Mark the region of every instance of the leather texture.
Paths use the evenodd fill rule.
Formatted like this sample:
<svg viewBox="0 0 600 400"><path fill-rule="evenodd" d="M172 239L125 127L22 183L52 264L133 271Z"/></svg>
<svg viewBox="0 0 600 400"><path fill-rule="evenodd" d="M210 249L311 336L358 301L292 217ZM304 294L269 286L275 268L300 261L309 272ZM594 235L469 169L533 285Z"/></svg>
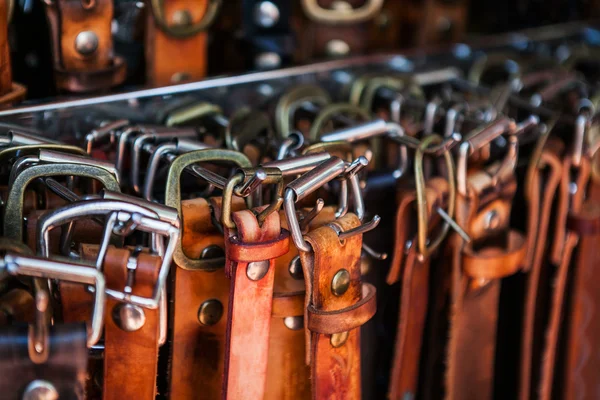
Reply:
<svg viewBox="0 0 600 400"><path fill-rule="evenodd" d="M205 77L207 69L207 32L200 32L189 37L177 38L159 28L155 21L150 2L146 2L148 10L146 27L145 50L147 83L152 86L162 86L199 80ZM170 0L163 2L165 20L170 24L173 22L176 13L187 11L191 17L191 24L196 24L204 17L209 0ZM193 53L193 57L188 56Z"/></svg>
<svg viewBox="0 0 600 400"><path fill-rule="evenodd" d="M254 210L242 210L233 213L232 218L236 226L236 231L225 230L226 259L226 273L231 280L225 355L225 369L222 399L252 399L263 398L266 386L269 338L273 293L275 259L287 253L289 249L289 232L280 228L280 214L276 212L271 213L260 227L255 214L263 210L266 206ZM263 264L264 274L254 279L249 275L253 265Z"/></svg>
<svg viewBox="0 0 600 400"><path fill-rule="evenodd" d="M140 329L132 332L127 332L118 326L113 316L114 308L122 306L122 303L113 299L107 299L104 338L105 345L104 360L103 399L110 400L133 398L143 400L153 400L156 396L156 383L159 340L159 310L143 309L145 317L145 323ZM146 253L139 253L137 257L137 265L133 276L132 294L151 298L161 263L161 257ZM109 247L104 262L103 269L105 273L107 287L117 290L124 290L128 280L128 260L132 255L130 250Z"/></svg>

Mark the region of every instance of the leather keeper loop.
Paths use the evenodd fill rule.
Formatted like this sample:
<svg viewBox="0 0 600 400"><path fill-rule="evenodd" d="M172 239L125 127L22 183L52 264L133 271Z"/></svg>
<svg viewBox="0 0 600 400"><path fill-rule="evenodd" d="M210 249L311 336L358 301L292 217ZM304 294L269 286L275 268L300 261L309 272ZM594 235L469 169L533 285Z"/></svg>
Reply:
<svg viewBox="0 0 600 400"><path fill-rule="evenodd" d="M106 68L94 70L88 70L72 71L63 69L55 65L55 74L56 84L58 88L72 92L87 92L92 91L105 90L120 84L126 79L126 65L123 58L116 56L112 61L112 65Z"/></svg>
<svg viewBox="0 0 600 400"><path fill-rule="evenodd" d="M279 237L275 240L255 243L245 243L241 241L235 236L230 237L225 243L225 248L228 260L241 263L248 263L256 261L269 260L274 259L288 253L290 241L290 235L288 230L281 229Z"/></svg>
<svg viewBox="0 0 600 400"><path fill-rule="evenodd" d="M331 334L345 332L359 327L363 325L372 318L376 311L376 288L372 285L367 283L363 283L362 288L362 299L358 302L351 306L341 310L331 311L321 311L316 309L311 305L308 306L307 311L308 320L307 327L310 331L323 334Z"/></svg>
<svg viewBox="0 0 600 400"><path fill-rule="evenodd" d="M276 317L281 318L299 316L304 316L304 304L305 292L297 292L299 293L287 294L283 296L278 296L274 294L272 305L272 309L271 313L272 317Z"/></svg>
<svg viewBox="0 0 600 400"><path fill-rule="evenodd" d="M466 275L471 278L476 279L500 279L512 275L518 271L526 254L527 247L525 237L518 232L511 230L508 234L508 245L506 250L494 247L486 248L477 252L473 251L471 247L466 247L463 252L463 268Z"/></svg>

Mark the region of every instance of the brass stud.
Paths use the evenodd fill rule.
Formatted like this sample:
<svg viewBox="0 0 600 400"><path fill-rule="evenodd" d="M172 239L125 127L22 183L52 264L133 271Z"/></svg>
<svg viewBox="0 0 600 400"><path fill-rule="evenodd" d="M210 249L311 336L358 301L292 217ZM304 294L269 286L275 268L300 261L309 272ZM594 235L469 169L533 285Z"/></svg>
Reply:
<svg viewBox="0 0 600 400"><path fill-rule="evenodd" d="M285 326L289 329L292 330L299 330L303 328L303 316L291 316L289 317L285 317L283 321Z"/></svg>
<svg viewBox="0 0 600 400"><path fill-rule="evenodd" d="M193 22L193 19L191 14L189 10L185 9L181 10L178 10L173 13L172 19L171 21L173 26L182 27L190 26Z"/></svg>
<svg viewBox="0 0 600 400"><path fill-rule="evenodd" d="M257 281L263 278L267 274L270 264L268 260L264 260L262 261L257 261L249 263L247 267L247 277L253 281Z"/></svg>
<svg viewBox="0 0 600 400"><path fill-rule="evenodd" d="M35 380L29 383L24 392L22 399L25 400L56 400L59 398L59 394L57 390L50 382L43 380Z"/></svg>
<svg viewBox="0 0 600 400"><path fill-rule="evenodd" d="M332 334L330 339L330 343L332 347L337 348L343 345L347 340L349 336L349 333L350 332L346 331L344 332Z"/></svg>
<svg viewBox="0 0 600 400"><path fill-rule="evenodd" d="M171 78L171 82L175 84L184 82L190 80L191 77L189 73L183 72L177 72L173 74Z"/></svg>
<svg viewBox="0 0 600 400"><path fill-rule="evenodd" d="M329 57L343 57L349 54L351 50L349 45L345 41L337 39L333 39L326 43L326 52Z"/></svg>
<svg viewBox="0 0 600 400"><path fill-rule="evenodd" d="M220 319L222 318L224 309L222 304L219 300L215 299L211 299L202 303L199 309L198 314L198 321L203 325L208 326L212 326L219 322Z"/></svg>
<svg viewBox="0 0 600 400"><path fill-rule="evenodd" d="M348 289L350 285L350 273L345 269L340 269L334 276L332 280L331 288L334 295L339 296L343 295Z"/></svg>
<svg viewBox="0 0 600 400"><path fill-rule="evenodd" d="M75 41L75 48L78 53L84 56L88 56L93 54L97 50L99 43L98 37L95 32L91 31L82 31L76 36Z"/></svg>
<svg viewBox="0 0 600 400"><path fill-rule="evenodd" d="M300 258L299 256L295 256L291 261L289 265L289 272L292 278L296 280L303 280L304 278L303 271Z"/></svg>
<svg viewBox="0 0 600 400"><path fill-rule="evenodd" d="M132 304L124 303L119 303L112 309L112 317L116 325L125 332L133 332L139 330L144 326L146 318L144 311L141 307Z"/></svg>

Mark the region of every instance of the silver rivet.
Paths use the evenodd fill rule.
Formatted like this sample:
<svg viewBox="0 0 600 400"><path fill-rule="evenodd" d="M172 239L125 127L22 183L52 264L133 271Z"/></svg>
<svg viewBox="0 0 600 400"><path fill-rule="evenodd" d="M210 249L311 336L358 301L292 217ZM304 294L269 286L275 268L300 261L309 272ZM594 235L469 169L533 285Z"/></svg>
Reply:
<svg viewBox="0 0 600 400"><path fill-rule="evenodd" d="M173 83L175 84L184 82L190 80L191 77L189 73L183 72L177 72L173 74L171 78L171 83Z"/></svg>
<svg viewBox="0 0 600 400"><path fill-rule="evenodd" d="M498 228L498 227L500 223L500 218L498 213L496 210L492 210L487 213L487 214L485 218L485 225L486 229L490 229L492 230Z"/></svg>
<svg viewBox="0 0 600 400"><path fill-rule="evenodd" d="M346 331L344 332L332 334L330 340L330 344L335 348L337 348L343 345L347 340L349 336L349 333L350 332Z"/></svg>
<svg viewBox="0 0 600 400"><path fill-rule="evenodd" d="M334 295L339 296L343 295L348 289L350 285L350 273L345 269L340 269L334 276L332 280L331 288Z"/></svg>
<svg viewBox="0 0 600 400"><path fill-rule="evenodd" d="M200 258L203 259L213 259L223 257L225 256L224 250L220 247L217 245L209 245L201 251Z"/></svg>
<svg viewBox="0 0 600 400"><path fill-rule="evenodd" d="M342 57L347 56L350 52L350 47L344 40L334 39L327 42L326 47L326 52L328 56L333 57Z"/></svg>
<svg viewBox="0 0 600 400"><path fill-rule="evenodd" d="M193 19L191 14L189 10L185 9L181 10L178 10L173 13L171 21L173 26L182 27L188 26L192 24L193 23Z"/></svg>
<svg viewBox="0 0 600 400"><path fill-rule="evenodd" d="M59 394L57 390L50 382L43 380L34 380L27 386L23 395L23 400L56 400L59 398Z"/></svg>
<svg viewBox="0 0 600 400"><path fill-rule="evenodd" d="M249 263L247 267L247 276L250 280L257 281L261 279L265 276L268 271L270 264L268 260L261 261L257 261Z"/></svg>
<svg viewBox="0 0 600 400"><path fill-rule="evenodd" d="M278 22L280 17L280 13L279 9L275 4L270 1L262 1L255 6L254 13L254 20L257 25L263 28L270 28L274 26Z"/></svg>
<svg viewBox="0 0 600 400"><path fill-rule="evenodd" d="M292 277L296 280L303 280L304 278L302 266L301 261L299 256L295 256L291 261L289 265L289 272Z"/></svg>
<svg viewBox="0 0 600 400"><path fill-rule="evenodd" d="M91 31L82 31L76 36L75 41L75 47L76 51L82 55L87 56L92 54L98 49L99 40L95 32Z"/></svg>
<svg viewBox="0 0 600 400"><path fill-rule="evenodd" d="M278 68L281 64L281 58L278 53L270 52L265 52L267 53L262 53L256 56L255 60L255 64L258 69L273 69Z"/></svg>
<svg viewBox="0 0 600 400"><path fill-rule="evenodd" d="M199 309L198 314L198 321L203 325L208 326L212 326L216 324L222 318L224 309L222 303L218 300L214 299L210 299L202 303Z"/></svg>
<svg viewBox="0 0 600 400"><path fill-rule="evenodd" d="M285 317L283 321L285 326L289 329L292 330L299 330L303 328L303 317L301 316L293 316L289 317Z"/></svg>
<svg viewBox="0 0 600 400"><path fill-rule="evenodd" d="M124 331L129 332L133 332L142 328L145 323L145 314L142 308L132 304L124 303L120 303L113 308L112 313L113 320L118 327Z"/></svg>

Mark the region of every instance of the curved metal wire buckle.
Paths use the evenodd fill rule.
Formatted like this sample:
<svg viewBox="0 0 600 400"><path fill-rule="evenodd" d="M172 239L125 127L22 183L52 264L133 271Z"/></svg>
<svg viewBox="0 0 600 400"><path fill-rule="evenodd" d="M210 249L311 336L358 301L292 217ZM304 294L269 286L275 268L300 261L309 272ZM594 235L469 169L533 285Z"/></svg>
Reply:
<svg viewBox="0 0 600 400"><path fill-rule="evenodd" d="M325 106L319 113L313 122L310 129L309 136L309 140L312 142L318 141L322 135L322 131L325 125L333 119L341 114L349 114L357 117L364 122L370 120L371 118L370 112L358 106L348 103L333 103Z"/></svg>
<svg viewBox="0 0 600 400"><path fill-rule="evenodd" d="M207 149L190 152L180 155L173 161L170 167L166 185L166 191L165 204L176 209L181 220L182 219L181 198L181 174L187 167L197 163L216 161L231 163L242 168L251 168L252 166L248 158L242 153L231 150L217 149ZM181 240L178 240L174 249L173 259L177 266L187 270L196 270L211 271L224 266L224 257L213 259L190 259L184 252L182 247Z"/></svg>
<svg viewBox="0 0 600 400"><path fill-rule="evenodd" d="M275 111L275 125L277 132L281 139L286 139L290 132L294 131L293 126L292 119L297 109L304 104L309 103L317 104L321 106L325 106L331 102L330 96L322 87L314 85L300 85L283 94L277 103Z"/></svg>
<svg viewBox="0 0 600 400"><path fill-rule="evenodd" d="M383 6L383 0L369 0L362 6L358 8L353 8L349 5L341 9L325 9L318 4L318 0L302 0L301 4L307 16L314 21L322 23L334 25L353 24L364 22L374 18L381 10Z"/></svg>
<svg viewBox="0 0 600 400"><path fill-rule="evenodd" d="M85 148L87 153L90 154L92 153L94 145L99 141L109 137L110 137L113 141L117 131L124 128L129 125L129 120L122 119L104 124L88 133L85 137Z"/></svg>
<svg viewBox="0 0 600 400"><path fill-rule="evenodd" d="M255 140L260 136L266 133L267 143L268 143L273 133L273 131L269 117L265 113L247 108L242 108L234 113L231 117L228 125L225 131L225 142L228 149L239 151L243 151L246 145Z"/></svg>
<svg viewBox="0 0 600 400"><path fill-rule="evenodd" d="M75 155L83 156L87 156L87 153L79 147L75 146L60 144L31 144L27 145L19 145L0 149L0 165L7 163L12 159L18 158L31 155L38 155L40 150L52 150Z"/></svg>
<svg viewBox="0 0 600 400"><path fill-rule="evenodd" d="M164 0L151 0L151 10L156 24L161 30L170 35L177 38L184 38L192 36L208 28L213 22L221 6L222 0L208 0L207 8L201 20L195 24L185 25L172 25L167 22L164 12Z"/></svg>
<svg viewBox="0 0 600 400"><path fill-rule="evenodd" d="M471 67L468 73L468 80L476 84L480 84L481 79L484 73L492 67L504 66L509 74L509 80L519 78L521 74L521 67L518 62L514 60L507 54L494 54L490 55L484 54L476 60ZM516 69L516 71L510 71L511 68Z"/></svg>
<svg viewBox="0 0 600 400"><path fill-rule="evenodd" d="M94 304L92 316L91 327L88 332L87 347L91 348L101 338L104 321L104 310L106 302L105 291L106 289L104 275L96 269L70 263L29 256L25 256L10 252L0 258L0 268L15 276L28 276L47 279L54 279L94 286ZM34 330L34 344L35 352L39 354L44 353L47 348L46 341L43 335L43 327L38 325ZM38 316L36 324L40 322L39 314L45 312L44 301L47 303L49 299L36 299L36 306L38 306Z"/></svg>
<svg viewBox="0 0 600 400"><path fill-rule="evenodd" d="M38 249L43 256L49 257L49 233L55 227L86 217L98 215L107 215L103 236L96 263L96 269L101 271L110 240L111 235L127 236L136 230L156 235L152 245L153 250L161 256L162 260L157 280L151 297L146 297L107 288L105 293L112 298L146 308L153 309L158 308L161 295L164 291L173 253L180 236L179 223L173 224L160 219L157 213L149 209L131 203L115 200L94 200L90 201L78 201L61 208L43 214L38 223ZM168 244L164 250L164 242L158 239L159 236L168 238Z"/></svg>
<svg viewBox="0 0 600 400"><path fill-rule="evenodd" d="M443 137L433 134L425 137L417 149L415 155L415 159L414 168L416 191L418 218L418 256L421 261L428 258L440 245L446 236L451 225L446 218L437 237L428 244L427 238L429 217L427 210L427 205L425 193L425 182L423 170L423 160L426 149L433 144L439 144L443 142ZM448 175L449 192L447 217L452 218L455 209L456 191L454 165L452 155L448 150L444 154L445 162Z"/></svg>

